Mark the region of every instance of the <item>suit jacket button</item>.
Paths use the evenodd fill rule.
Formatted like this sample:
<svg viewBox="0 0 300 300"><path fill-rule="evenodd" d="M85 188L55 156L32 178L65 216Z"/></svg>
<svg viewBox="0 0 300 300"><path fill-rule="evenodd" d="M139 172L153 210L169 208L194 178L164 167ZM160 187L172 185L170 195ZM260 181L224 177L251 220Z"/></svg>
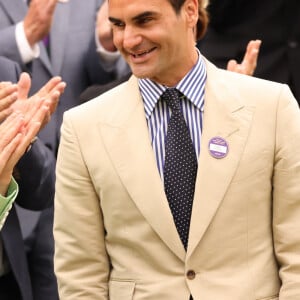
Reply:
<svg viewBox="0 0 300 300"><path fill-rule="evenodd" d="M195 279L196 275L196 274L194 270L188 270L186 274L186 275L189 280L191 280Z"/></svg>

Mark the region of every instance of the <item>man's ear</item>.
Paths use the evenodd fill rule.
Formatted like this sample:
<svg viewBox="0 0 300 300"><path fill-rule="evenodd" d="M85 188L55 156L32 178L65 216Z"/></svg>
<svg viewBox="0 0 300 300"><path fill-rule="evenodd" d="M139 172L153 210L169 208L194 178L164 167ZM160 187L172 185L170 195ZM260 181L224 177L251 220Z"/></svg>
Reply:
<svg viewBox="0 0 300 300"><path fill-rule="evenodd" d="M183 9L186 15L187 19L187 22L190 28L195 28L196 25L198 20L199 13L198 4L198 0L186 0L183 6Z"/></svg>

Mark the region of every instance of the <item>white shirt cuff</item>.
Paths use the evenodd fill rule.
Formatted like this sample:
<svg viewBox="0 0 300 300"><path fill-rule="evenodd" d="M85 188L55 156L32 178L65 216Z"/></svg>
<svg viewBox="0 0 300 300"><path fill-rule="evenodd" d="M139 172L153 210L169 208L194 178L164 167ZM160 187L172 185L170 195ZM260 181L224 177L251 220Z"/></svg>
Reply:
<svg viewBox="0 0 300 300"><path fill-rule="evenodd" d="M40 56L40 50L38 44L35 44L32 48L30 45L26 37L24 29L24 26L23 22L19 22L18 24L17 22L15 33L16 41L20 55L24 64L26 64L30 62L34 59Z"/></svg>

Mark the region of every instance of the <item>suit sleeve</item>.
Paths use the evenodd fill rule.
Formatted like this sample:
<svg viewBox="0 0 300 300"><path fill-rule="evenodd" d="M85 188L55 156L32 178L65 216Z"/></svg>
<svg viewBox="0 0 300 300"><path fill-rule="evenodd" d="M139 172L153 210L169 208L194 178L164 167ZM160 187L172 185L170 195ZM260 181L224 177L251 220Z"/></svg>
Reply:
<svg viewBox="0 0 300 300"><path fill-rule="evenodd" d="M99 191L95 191L80 148L80 141L76 138L76 133L72 125L69 113L65 113L61 133L61 140L58 153L56 175L57 179L56 184L55 203L54 226L55 251L54 264L58 282L59 295L61 300L76 299L103 300L108 299L108 287L109 265L108 257L105 248L105 235L104 222L100 206Z"/></svg>
<svg viewBox="0 0 300 300"><path fill-rule="evenodd" d="M39 221L35 229L33 243L30 251L27 256L29 262L28 267L29 265L30 276L32 284L33 299L52 300L59 300L58 294L57 283L56 277L54 271L54 264L53 259L54 251L53 228L53 207L43 210L39 219Z"/></svg>
<svg viewBox="0 0 300 300"><path fill-rule="evenodd" d="M275 255L279 264L279 273L282 283L279 300L300 299L300 202L300 112L298 106L289 89L285 86L278 102L277 115L276 142L276 146L273 181L273 231Z"/></svg>
<svg viewBox="0 0 300 300"><path fill-rule="evenodd" d="M15 62L4 57L0 56L0 81L10 81L15 83L18 81L21 71L19 64L18 64Z"/></svg>
<svg viewBox="0 0 300 300"><path fill-rule="evenodd" d="M39 138L33 145L28 153L24 154L16 166L14 174L19 185L19 194L16 200L17 203L24 208L32 210L41 210L52 205L53 205L55 182L55 166L56 160L53 154L44 144Z"/></svg>
<svg viewBox="0 0 300 300"><path fill-rule="evenodd" d="M16 25L10 25L6 27L1 29L0 30L0 56L3 56L12 60L16 62L20 65L23 70L27 70L26 66L23 62L19 51L18 48L15 36L15 31Z"/></svg>

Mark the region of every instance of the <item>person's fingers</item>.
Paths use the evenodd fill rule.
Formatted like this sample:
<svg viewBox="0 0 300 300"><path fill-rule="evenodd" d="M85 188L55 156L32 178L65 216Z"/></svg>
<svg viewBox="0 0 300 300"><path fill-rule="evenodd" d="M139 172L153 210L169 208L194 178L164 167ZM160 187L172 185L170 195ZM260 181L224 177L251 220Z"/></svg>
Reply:
<svg viewBox="0 0 300 300"><path fill-rule="evenodd" d="M248 43L247 49L243 60L241 64L246 75L252 75L255 71L257 65L257 61L261 42L260 40L253 40Z"/></svg>
<svg viewBox="0 0 300 300"><path fill-rule="evenodd" d="M7 83L5 83L1 82L0 91L0 100L16 92L17 92L18 86L17 88L17 84Z"/></svg>
<svg viewBox="0 0 300 300"><path fill-rule="evenodd" d="M5 86L4 88L4 85L1 86L3 86L0 90L0 122L2 122L13 110L11 106L17 99L17 86L12 84Z"/></svg>
<svg viewBox="0 0 300 300"><path fill-rule="evenodd" d="M45 104L41 104L37 102L35 104L36 113L32 117L25 127L25 119L21 114L15 113L3 123L0 126L0 135L3 130L5 134L0 141L0 150L1 156L0 170L5 168L6 172L10 172L21 157L25 152L32 140L37 134L41 127L43 121L47 116L49 112L49 106Z"/></svg>
<svg viewBox="0 0 300 300"><path fill-rule="evenodd" d="M5 168L9 167L9 161L12 155L17 148L21 141L22 135L22 133L17 133L10 142L10 143L6 145L6 146L0 153L0 174L2 174L5 169Z"/></svg>
<svg viewBox="0 0 300 300"><path fill-rule="evenodd" d="M232 59L230 61L229 59L227 66L227 70L234 72L235 72L238 65L236 60Z"/></svg>
<svg viewBox="0 0 300 300"><path fill-rule="evenodd" d="M66 83L64 82L59 82L49 93L48 95L45 95L46 97L51 99L51 98L54 94L60 96L64 91L66 87Z"/></svg>
<svg viewBox="0 0 300 300"><path fill-rule="evenodd" d="M57 91L54 91L51 95L49 100L49 104L50 110L49 109L50 114L53 114L57 107L60 97L61 94Z"/></svg>
<svg viewBox="0 0 300 300"><path fill-rule="evenodd" d="M9 116L0 126L0 153L7 146L15 135L20 131L21 131L24 124L24 118L22 114L18 112L15 112Z"/></svg>
<svg viewBox="0 0 300 300"><path fill-rule="evenodd" d="M0 111L0 122L4 122L2 121L5 120L11 113L12 115L13 109L9 107L10 108L5 109Z"/></svg>
<svg viewBox="0 0 300 300"><path fill-rule="evenodd" d="M256 55L259 51L261 43L261 40L253 40L249 42L247 46L247 50L244 57L245 58L249 60L251 60L251 58L253 58L253 54L256 53ZM254 62L253 60L251 61Z"/></svg>
<svg viewBox="0 0 300 300"><path fill-rule="evenodd" d="M31 79L28 73L23 72L20 76L20 78L18 82L18 98L22 100L27 99L28 95L31 85Z"/></svg>
<svg viewBox="0 0 300 300"><path fill-rule="evenodd" d="M43 98L35 98L37 99L26 100L31 103L28 105L26 113L24 114L25 126L32 120L33 120L35 116L39 109L44 105L45 101L45 99Z"/></svg>
<svg viewBox="0 0 300 300"><path fill-rule="evenodd" d="M245 70L248 75L253 75L254 72L256 68L260 45L261 45L261 41L260 40L256 40L254 41L250 41L247 47L247 50L244 58L242 64L243 65Z"/></svg>
<svg viewBox="0 0 300 300"><path fill-rule="evenodd" d="M230 60L227 65L227 70L247 75L253 75L257 65L257 61L259 53L261 42L260 40L253 40L248 43L244 57L241 63L239 65L236 60Z"/></svg>
<svg viewBox="0 0 300 300"><path fill-rule="evenodd" d="M61 95L64 91L66 86L66 83L61 81L61 77L55 77L51 79L50 79L46 85L42 88L40 90L34 97L44 97L48 102L49 100L50 112L51 114L55 111Z"/></svg>
<svg viewBox="0 0 300 300"><path fill-rule="evenodd" d="M36 111L32 119L28 124L27 128L28 132L27 134L31 135L31 139L34 137L43 126L49 122L51 114L50 113L50 101L45 101ZM37 125L38 123L38 127Z"/></svg>
<svg viewBox="0 0 300 300"><path fill-rule="evenodd" d="M40 97L44 97L54 89L56 88L58 84L62 82L62 78L60 76L56 76L52 78L37 92L37 95Z"/></svg>
<svg viewBox="0 0 300 300"><path fill-rule="evenodd" d="M50 93L50 95L46 98L51 101L49 103L50 107L50 111L51 115L56 109L59 102L60 97L61 95L64 91L66 86L65 82L62 82L58 84L54 91Z"/></svg>
<svg viewBox="0 0 300 300"><path fill-rule="evenodd" d="M39 130L45 126L50 119L51 114L50 111L50 107L52 104L51 100L42 98L38 98L36 99L32 99L30 100L31 104L30 108L24 117L26 130L31 127L32 122L39 122L41 123L40 128Z"/></svg>
<svg viewBox="0 0 300 300"><path fill-rule="evenodd" d="M10 85L12 85L12 82L8 81L0 81L0 89L2 89Z"/></svg>
<svg viewBox="0 0 300 300"><path fill-rule="evenodd" d="M42 122L43 126L47 123L51 115L55 110L57 106L61 93L63 93L67 83L61 81L63 80L58 76L51 79L34 95L27 99L26 97L28 86L30 82L30 78L26 74L22 74L22 77L19 82L18 87L21 92L22 99L18 99L13 106L14 110L20 110L24 115L25 123L25 127L40 108L42 105L46 105L50 108L47 114Z"/></svg>
<svg viewBox="0 0 300 300"><path fill-rule="evenodd" d="M37 121L36 123L32 123L32 125L30 128L30 134L28 134L28 131L22 130L15 135L15 136L6 147L5 149L7 152L5 168L5 172L8 173L12 173L13 170L15 166L20 159L26 151L31 142L31 141L38 131L40 125Z"/></svg>

